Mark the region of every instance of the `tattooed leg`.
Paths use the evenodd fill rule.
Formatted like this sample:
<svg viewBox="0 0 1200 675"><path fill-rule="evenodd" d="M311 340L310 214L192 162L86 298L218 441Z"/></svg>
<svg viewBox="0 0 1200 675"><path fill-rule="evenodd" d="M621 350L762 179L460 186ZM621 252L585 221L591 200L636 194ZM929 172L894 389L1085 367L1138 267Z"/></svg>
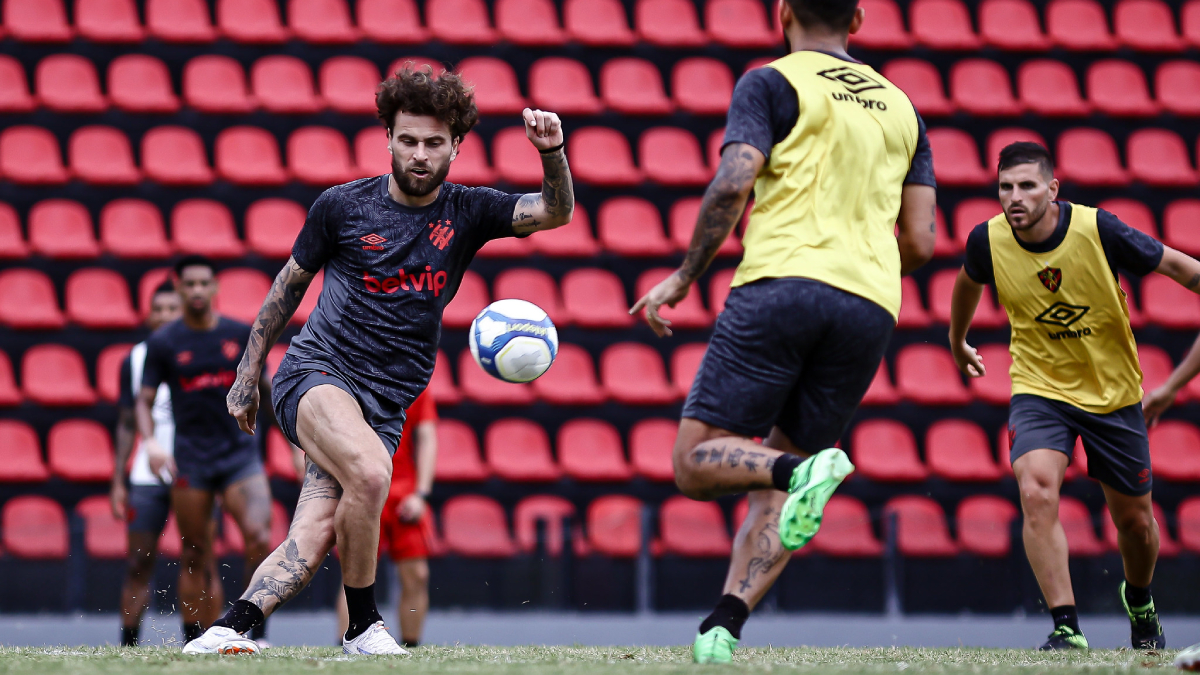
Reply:
<svg viewBox="0 0 1200 675"><path fill-rule="evenodd" d="M684 494L694 499L709 500L725 495L773 488L772 471L776 459L784 453L768 445L779 446L794 454L803 454L775 430L772 434L772 440L766 446L692 418L683 418L681 422L673 454L673 460L677 485Z"/></svg>
<svg viewBox="0 0 1200 675"><path fill-rule="evenodd" d="M748 514L734 539L730 565L723 593L736 595L753 609L774 583L790 558L789 552L781 545L778 530L780 510L788 494L777 490L764 490L750 493Z"/></svg>

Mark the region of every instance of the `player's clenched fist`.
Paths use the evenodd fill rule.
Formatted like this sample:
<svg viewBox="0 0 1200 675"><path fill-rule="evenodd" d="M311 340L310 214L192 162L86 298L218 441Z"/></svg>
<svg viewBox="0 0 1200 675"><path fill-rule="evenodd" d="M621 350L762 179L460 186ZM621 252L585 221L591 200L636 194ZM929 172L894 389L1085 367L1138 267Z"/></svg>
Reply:
<svg viewBox="0 0 1200 675"><path fill-rule="evenodd" d="M564 138L560 119L556 113L526 108L522 112L527 136L533 145L540 151L549 149L560 145L564 142Z"/></svg>

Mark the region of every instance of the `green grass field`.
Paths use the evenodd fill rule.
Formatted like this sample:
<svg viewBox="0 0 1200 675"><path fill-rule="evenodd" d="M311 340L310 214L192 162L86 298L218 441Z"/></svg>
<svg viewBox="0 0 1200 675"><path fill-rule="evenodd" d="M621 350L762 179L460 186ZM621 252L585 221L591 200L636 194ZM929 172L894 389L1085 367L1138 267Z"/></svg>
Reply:
<svg viewBox="0 0 1200 675"><path fill-rule="evenodd" d="M737 653L733 667L692 665L688 648L544 647L428 647L419 647L412 656L375 659L345 657L336 648L276 648L256 657L185 657L175 648L0 648L0 673L24 674L119 675L194 673L245 673L249 675L290 675L298 673L352 673L366 675L401 672L407 674L474 673L593 675L603 673L692 673L700 671L765 673L781 671L846 675L904 672L985 675L992 673L1107 675L1170 666L1174 651L1095 650L1084 653L1044 653L1022 650L883 648L864 649L834 648L745 649Z"/></svg>

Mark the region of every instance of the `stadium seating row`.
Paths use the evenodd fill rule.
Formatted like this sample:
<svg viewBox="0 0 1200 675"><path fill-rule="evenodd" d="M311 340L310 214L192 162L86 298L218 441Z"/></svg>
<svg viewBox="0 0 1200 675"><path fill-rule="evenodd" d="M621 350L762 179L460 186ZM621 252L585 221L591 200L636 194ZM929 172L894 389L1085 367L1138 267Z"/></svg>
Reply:
<svg viewBox="0 0 1200 675"><path fill-rule="evenodd" d="M313 44L338 45L365 39L386 44L414 44L434 40L456 45L490 45L504 40L525 47L556 46L572 41L588 46L629 47L639 41L662 47L700 47L712 43L734 48L764 49L777 46L783 38L770 24L764 3L753 0L707 0L704 10L705 29L701 29L697 8L690 0L637 0L632 31L620 0L565 0L561 23L553 0L498 0L494 3L495 25L489 21L488 3L483 0L425 0L423 25L416 0L356 0L353 21L349 0L288 0L286 26L275 0L216 0L215 19L206 0L146 0L144 25L139 19L136 0L75 0L74 26L68 22L63 0L9 0L5 3L4 30L16 39L29 42L65 42L75 36L106 43L138 43L149 37L165 42L206 44L220 38L247 44L279 44L294 38Z"/></svg>

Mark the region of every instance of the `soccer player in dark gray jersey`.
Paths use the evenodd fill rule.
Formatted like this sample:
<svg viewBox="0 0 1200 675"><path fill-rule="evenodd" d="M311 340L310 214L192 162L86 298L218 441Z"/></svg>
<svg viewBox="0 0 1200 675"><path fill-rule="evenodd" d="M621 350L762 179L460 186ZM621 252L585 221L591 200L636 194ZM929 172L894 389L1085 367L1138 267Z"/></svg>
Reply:
<svg viewBox="0 0 1200 675"><path fill-rule="evenodd" d="M253 326L248 347L228 397L228 409L248 434L254 431L259 402L258 381L265 356L293 314L317 271L325 269L324 291L304 330L293 342L274 379L272 404L284 433L307 453L309 463L288 538L256 571L245 594L206 634L184 647L187 653L237 653L258 651L245 634L304 587L335 542L340 553L349 619L342 646L348 654L407 654L385 630L374 599L380 516L389 490L392 460L404 419L404 411L427 384L433 368L442 316L475 252L492 238L526 235L570 223L574 200L560 121L554 113L524 109L526 135L541 154L544 176L541 193L509 195L485 188L469 188L444 182L461 140L479 118L472 93L456 74L406 68L380 85L376 101L392 155L392 173L331 188L314 203L289 260L277 278Z"/></svg>

